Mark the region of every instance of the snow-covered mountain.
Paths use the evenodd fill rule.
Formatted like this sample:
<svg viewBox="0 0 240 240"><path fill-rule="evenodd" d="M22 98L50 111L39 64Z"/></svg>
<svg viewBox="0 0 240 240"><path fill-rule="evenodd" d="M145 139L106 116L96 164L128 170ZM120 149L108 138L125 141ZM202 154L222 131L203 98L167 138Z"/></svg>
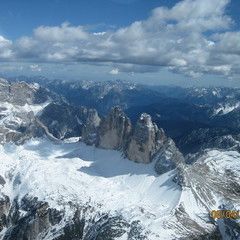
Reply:
<svg viewBox="0 0 240 240"><path fill-rule="evenodd" d="M38 85L0 80L0 111L1 116L0 125L1 140L0 151L0 239L7 240L44 240L73 240L77 239L92 240L124 239L133 240L213 239L240 239L240 221L231 219L217 220L212 219L209 214L211 210L222 209L239 210L240 197L239 140L237 132L232 133L224 127L197 129L179 139L180 144L195 151L189 151L184 155L164 130L155 123L149 114L141 113L136 122L129 118L120 107L115 107L105 116L98 114L97 110L71 104L68 99ZM93 87L93 82L84 87L89 90ZM210 93L219 97L220 92ZM199 140L206 139L197 147ZM206 91L193 93L203 95ZM222 113L215 116L222 117Z"/></svg>
<svg viewBox="0 0 240 240"><path fill-rule="evenodd" d="M158 176L155 172L153 164L138 164L125 159L118 151L97 149L96 147L87 146L83 143L67 141L55 143L46 139L31 140L20 146L12 144L1 146L0 175L4 177L6 182L1 190L2 194L9 197L11 202L8 210L10 214L7 221L8 228L3 228L2 234L4 239L37 239L37 235L41 239L63 239L58 237L63 236L66 226L72 225L73 229L76 223L74 217L79 210L79 221L81 225L81 233L76 233L76 239L101 239L107 239L108 231L111 235L111 239L194 239L202 239L220 236L217 227L222 223L210 221L209 214L210 209L217 209L224 204L234 209L239 209L239 167L238 160L240 156L238 152L221 152L214 150L205 153L195 161L193 165L185 166L183 174L184 182L181 187L173 178L175 174L174 170ZM58 211L56 219L51 219L50 212ZM44 214L41 214L43 202L47 204ZM236 239L229 235L226 239ZM35 207L36 211L31 210ZM227 230L225 234L229 234Z"/></svg>
<svg viewBox="0 0 240 240"><path fill-rule="evenodd" d="M222 152L214 150L205 153L200 157L196 159L193 165L186 166L181 174L184 179L181 187L173 178L177 172L173 170L161 175L157 175L152 164L137 164L126 159L117 151L100 149L77 142L53 142L46 139L31 140L20 146L12 144L1 146L0 174L5 180L0 192L10 199L1 201L1 207L5 202L6 224L2 224L3 229L1 233L3 239L219 239L224 235L224 239L237 239L239 232L239 227L225 224L211 220L209 216L209 211L224 206L239 210L239 167L238 160L240 156L237 152ZM71 231L75 238L69 237L66 231ZM223 232L223 228L230 229Z"/></svg>

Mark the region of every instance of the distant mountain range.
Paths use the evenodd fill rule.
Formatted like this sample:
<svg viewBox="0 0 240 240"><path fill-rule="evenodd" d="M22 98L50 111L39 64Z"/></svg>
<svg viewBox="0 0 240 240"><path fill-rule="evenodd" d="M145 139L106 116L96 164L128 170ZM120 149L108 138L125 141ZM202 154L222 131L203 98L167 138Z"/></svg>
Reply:
<svg viewBox="0 0 240 240"><path fill-rule="evenodd" d="M61 80L54 80L50 81L44 78L32 78L20 77L19 79L26 81L30 83L37 82L51 91L62 96L71 104L75 106L84 106L88 108L95 108L98 112L100 116L104 116L116 105L120 106L127 114L133 122L136 122L140 114L144 112L150 114L153 120L157 125L165 130L168 136L172 137L178 146L184 154L191 153L198 151L203 147L201 142L204 142L204 146L218 147L222 144L231 147L235 146L240 132L240 89L236 88L186 88L162 86L151 86L138 84L120 80L116 81L97 82L81 81L74 82ZM229 134L235 139L232 141L228 141L228 145L212 140L216 138L221 138L221 142L225 141ZM211 139L204 139L204 136L198 133L203 131L207 132ZM201 144L194 144L198 142Z"/></svg>
<svg viewBox="0 0 240 240"><path fill-rule="evenodd" d="M216 209L239 209L240 175L239 161L240 157L240 121L238 116L240 112L240 90L227 88L187 88L139 85L123 81L92 82L82 81L75 82L37 78L20 77L16 79L0 79L0 240L35 240L73 240L77 239L92 240L125 239L129 240L222 239L238 239L240 235L239 222L231 219L217 220L210 218L209 211Z"/></svg>

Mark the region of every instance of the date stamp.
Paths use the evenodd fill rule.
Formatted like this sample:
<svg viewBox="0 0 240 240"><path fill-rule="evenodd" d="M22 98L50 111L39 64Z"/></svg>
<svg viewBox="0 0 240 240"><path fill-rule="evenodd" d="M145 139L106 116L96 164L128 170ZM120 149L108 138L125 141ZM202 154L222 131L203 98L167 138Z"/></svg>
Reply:
<svg viewBox="0 0 240 240"><path fill-rule="evenodd" d="M211 211L210 212L210 217L214 219L231 219L233 220L240 219L240 211L232 210L213 210Z"/></svg>

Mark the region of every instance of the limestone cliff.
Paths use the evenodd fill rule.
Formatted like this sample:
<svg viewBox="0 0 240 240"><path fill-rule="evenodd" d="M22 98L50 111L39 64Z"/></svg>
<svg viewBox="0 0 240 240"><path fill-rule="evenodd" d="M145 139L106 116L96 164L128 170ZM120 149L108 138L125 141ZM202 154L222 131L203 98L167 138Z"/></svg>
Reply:
<svg viewBox="0 0 240 240"><path fill-rule="evenodd" d="M107 149L124 149L126 145L130 135L132 128L132 126L130 120L125 114L119 107L114 107L111 111L107 117L102 120L99 129L99 138L98 147L99 147Z"/></svg>

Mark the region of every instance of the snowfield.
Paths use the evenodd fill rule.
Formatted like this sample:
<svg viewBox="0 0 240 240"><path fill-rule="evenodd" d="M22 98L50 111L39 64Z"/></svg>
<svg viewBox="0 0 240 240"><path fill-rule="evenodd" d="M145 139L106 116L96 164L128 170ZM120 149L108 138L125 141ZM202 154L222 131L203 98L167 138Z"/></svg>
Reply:
<svg viewBox="0 0 240 240"><path fill-rule="evenodd" d="M46 102L42 104L27 104L27 103L23 106L14 104L14 105L10 103L6 102L4 102L0 103L0 108L4 109L4 110L0 112L3 114L9 115L13 112L19 113L30 112L32 111L34 114L35 115L45 108L50 102L46 101L48 102Z"/></svg>
<svg viewBox="0 0 240 240"><path fill-rule="evenodd" d="M23 198L26 194L37 196L40 200L47 201L52 208L60 209L68 205L69 201L81 204L90 204L105 212L119 213L127 219L135 220L140 220L145 225L146 229L151 229L155 231L160 231L159 219L168 218L178 203L181 195L180 187L171 180L175 172L169 172L158 177L153 168L153 164L138 164L123 158L120 152L109 150L98 149L94 147L87 146L83 143L70 141L55 143L45 139L36 139L28 142L24 145L18 146L11 144L0 146L0 174L6 178L7 182L2 192L14 199L17 195L19 199Z"/></svg>
<svg viewBox="0 0 240 240"><path fill-rule="evenodd" d="M7 183L0 190L12 199L18 197L19 202L26 194L35 197L39 200L48 202L50 207L60 210L64 210L70 218L73 213L69 207L69 202L76 204L93 207L97 212L122 215L128 221L140 220L141 224L147 232L150 240L160 239L164 240L177 239L176 236L185 236L193 232L200 233L213 231L214 225L209 222L209 211L217 209L222 204L229 201L224 199L222 186L228 188L228 179L224 171L233 169L235 177L230 182L239 179L239 164L240 154L234 151L222 152L215 150L209 151L206 156L190 166L186 167L186 174L188 181L183 189L172 180L176 171L171 171L159 176L154 172L154 164L139 164L126 159L117 151L100 149L78 142L78 138L54 142L43 138L31 140L23 145L6 144L0 146L0 175L4 177ZM234 207L239 207L239 198L232 196ZM127 239L125 234L120 239ZM188 221L188 226L183 222ZM183 211L180 215L178 211Z"/></svg>

